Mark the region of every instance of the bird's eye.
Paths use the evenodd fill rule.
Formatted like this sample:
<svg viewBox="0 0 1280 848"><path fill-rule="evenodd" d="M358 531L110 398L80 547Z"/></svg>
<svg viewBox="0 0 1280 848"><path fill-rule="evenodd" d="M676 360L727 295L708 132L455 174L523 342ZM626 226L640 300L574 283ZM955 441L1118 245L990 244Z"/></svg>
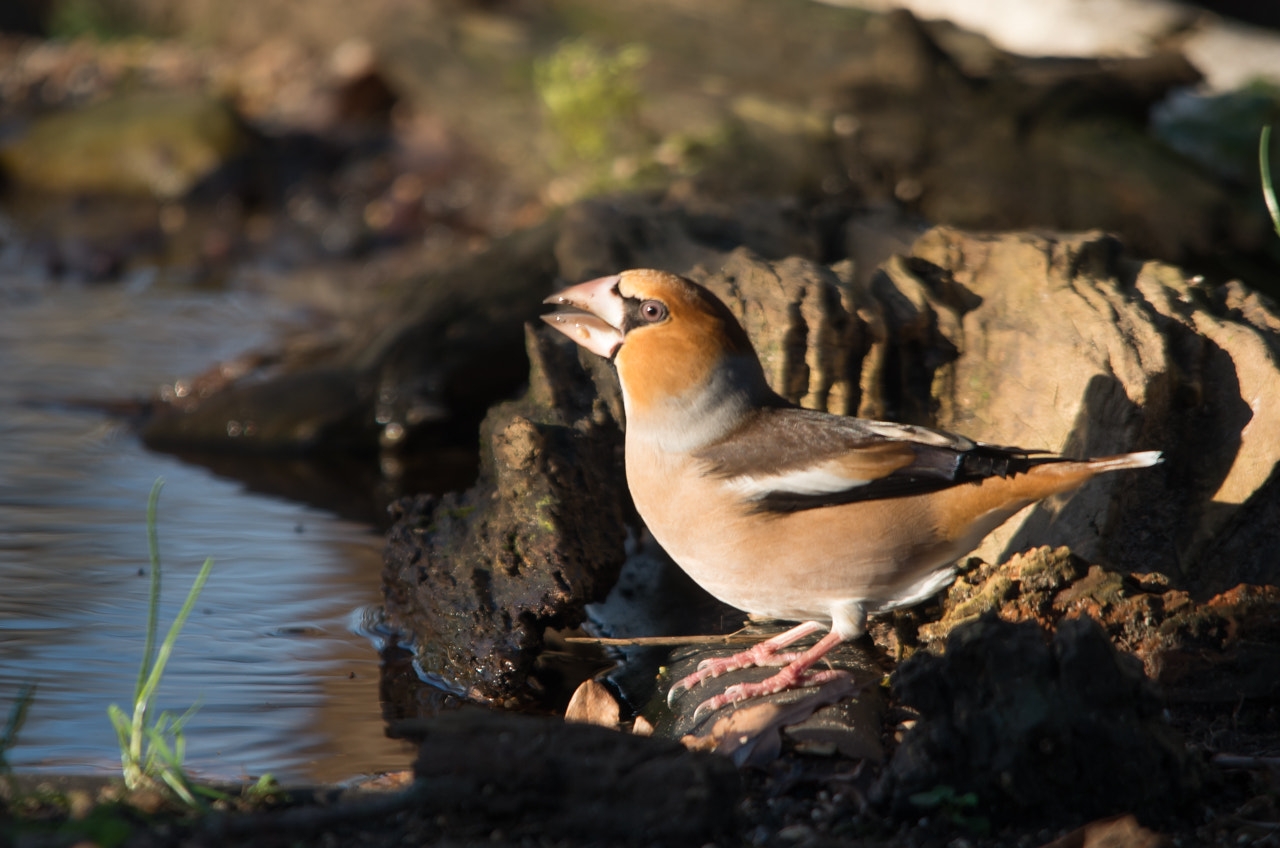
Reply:
<svg viewBox="0 0 1280 848"><path fill-rule="evenodd" d="M668 314L667 307L659 301L655 300L648 300L641 303L639 310L640 314L645 321L652 323L658 322L666 318Z"/></svg>

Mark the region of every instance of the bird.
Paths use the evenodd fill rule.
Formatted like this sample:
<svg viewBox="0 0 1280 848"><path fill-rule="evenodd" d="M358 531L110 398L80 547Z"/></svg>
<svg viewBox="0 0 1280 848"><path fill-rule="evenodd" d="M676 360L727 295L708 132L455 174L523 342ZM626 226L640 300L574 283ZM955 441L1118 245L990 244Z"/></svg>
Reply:
<svg viewBox="0 0 1280 848"><path fill-rule="evenodd" d="M752 342L730 309L706 288L666 270L634 269L568 287L543 301L560 308L541 317L551 326L615 367L623 399L625 476L636 510L654 539L694 581L716 598L753 616L802 623L733 656L708 661L670 688L668 700L726 671L755 666L781 667L761 683L738 683L700 705L695 715L746 699L830 681L842 673L814 667L837 645L861 637L870 615L928 600L955 579L955 561L1018 511L1043 498L1074 489L1100 474L1161 463L1161 451L1142 451L1077 461L1043 451L997 446L929 427L839 415L800 407L772 391ZM825 629L829 631L807 650L787 651L793 644Z"/></svg>

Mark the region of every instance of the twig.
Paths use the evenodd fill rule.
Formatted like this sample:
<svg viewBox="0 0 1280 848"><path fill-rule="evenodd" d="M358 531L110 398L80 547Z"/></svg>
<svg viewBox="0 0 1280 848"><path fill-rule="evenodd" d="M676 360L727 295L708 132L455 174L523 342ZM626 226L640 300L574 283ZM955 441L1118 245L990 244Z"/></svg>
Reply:
<svg viewBox="0 0 1280 848"><path fill-rule="evenodd" d="M1280 757L1265 757L1220 753L1212 756L1212 763L1227 768L1256 769L1259 768L1280 769Z"/></svg>
<svg viewBox="0 0 1280 848"><path fill-rule="evenodd" d="M638 646L671 647L687 645L718 644L748 644L760 641L762 637L758 635L735 633L735 634L690 636L615 638L597 637L565 637L564 642L575 644L587 644L605 646Z"/></svg>

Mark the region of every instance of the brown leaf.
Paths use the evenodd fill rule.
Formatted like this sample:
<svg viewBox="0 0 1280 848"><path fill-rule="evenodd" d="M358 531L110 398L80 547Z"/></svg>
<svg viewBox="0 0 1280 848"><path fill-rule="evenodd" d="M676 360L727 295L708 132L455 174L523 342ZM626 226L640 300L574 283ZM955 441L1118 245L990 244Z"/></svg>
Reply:
<svg viewBox="0 0 1280 848"><path fill-rule="evenodd" d="M1166 837L1142 827L1131 813L1093 821L1045 845L1041 848L1165 848L1171 844Z"/></svg>
<svg viewBox="0 0 1280 848"><path fill-rule="evenodd" d="M618 702L608 687L594 679L588 679L579 686L572 696L566 711L565 721L592 724L616 729L619 724L620 712Z"/></svg>

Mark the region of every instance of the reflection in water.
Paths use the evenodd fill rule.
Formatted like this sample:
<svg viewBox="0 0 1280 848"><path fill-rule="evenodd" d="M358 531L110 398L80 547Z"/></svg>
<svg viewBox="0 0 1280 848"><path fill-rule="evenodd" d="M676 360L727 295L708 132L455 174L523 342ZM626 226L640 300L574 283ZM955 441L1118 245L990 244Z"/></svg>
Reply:
<svg viewBox="0 0 1280 848"><path fill-rule="evenodd" d="M171 621L205 556L215 557L214 570L170 660L157 707L179 713L195 701L202 705L187 729L189 767L199 776L233 778L270 771L285 780L338 780L366 772L406 767L411 754L385 737L378 702L377 653L349 624L356 609L378 602L381 540L369 530L307 507L249 493L237 484L143 449L125 428L67 404L68 399L145 397L157 386L266 341L288 315L285 307L242 296L118 288L50 289L0 277L0 717L24 681L39 687L11 760L19 770L87 771L118 768L118 753L106 709L113 701L128 709L142 647L147 601L145 503L154 479L165 477L158 522L164 577L161 629Z"/></svg>

